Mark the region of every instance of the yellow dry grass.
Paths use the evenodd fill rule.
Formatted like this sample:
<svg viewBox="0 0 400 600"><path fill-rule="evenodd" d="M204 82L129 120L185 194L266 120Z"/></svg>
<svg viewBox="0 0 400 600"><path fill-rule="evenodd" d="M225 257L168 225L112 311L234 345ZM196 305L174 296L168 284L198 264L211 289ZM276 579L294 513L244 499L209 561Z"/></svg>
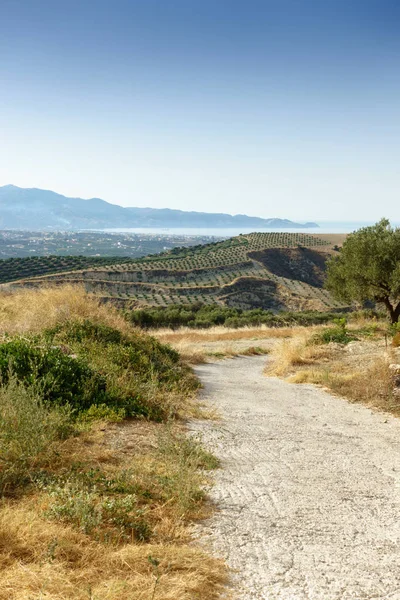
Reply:
<svg viewBox="0 0 400 600"><path fill-rule="evenodd" d="M129 544L119 547L99 543L65 525L50 523L30 508L28 501L17 506L4 501L0 508L0 600L152 600L200 600L217 598L224 579L224 568L221 562L208 557L199 549L185 545Z"/></svg>
<svg viewBox="0 0 400 600"><path fill-rule="evenodd" d="M389 355L377 354L375 358L363 364L350 364L339 361L335 361L327 367L307 370L299 370L287 379L292 383L310 383L324 386L337 394L345 397L353 402L360 402L400 416L400 401L393 394L393 384L389 366L392 361Z"/></svg>
<svg viewBox="0 0 400 600"><path fill-rule="evenodd" d="M88 295L82 286L74 285L66 285L58 287L52 286L33 289L18 289L14 291L0 291L0 332L7 332L13 334L17 334L30 332L35 333L72 319L84 320L89 319L109 325L127 333L132 329L120 314L109 305L103 305L92 295Z"/></svg>
<svg viewBox="0 0 400 600"><path fill-rule="evenodd" d="M304 330L304 327L291 327L274 328L262 326L258 327L246 327L237 329L221 327L215 327L205 330L195 330L188 328L181 328L177 330L167 329L154 330L150 333L164 343L168 343L179 352L184 360L191 364L199 364L222 358L230 358L241 355L269 353L270 349L270 342L288 338Z"/></svg>
<svg viewBox="0 0 400 600"><path fill-rule="evenodd" d="M153 527L154 533L151 544L111 538L107 543L103 537L89 536L65 522L50 520L46 513L54 500L47 490L35 490L30 494L11 500L3 499L0 504L0 600L157 600L197 600L218 598L226 580L226 569L223 562L209 556L202 550L191 543L190 533L187 526L191 519L198 519L209 515L212 508L199 502L192 506L187 506L188 486L198 485L204 476L186 463L176 464L176 457L166 448L161 456L157 454L157 439L168 434L169 427L161 423L131 422L118 424L99 425L76 438L70 438L63 443L49 468L55 473L67 470L78 460L81 469L98 469L112 477L126 470L133 472L136 480L146 489L158 480L175 478L173 496L169 501L160 503L155 499L149 504L146 517Z"/></svg>
<svg viewBox="0 0 400 600"><path fill-rule="evenodd" d="M178 351L184 361L192 365L203 364L212 361L225 358L232 358L245 355L249 356L254 355L269 354L270 349L264 345L256 345L253 339L242 338L238 341L247 343L234 344L239 340L228 340L218 343L209 343L205 342L204 344L182 340L175 342L169 342L172 347Z"/></svg>
<svg viewBox="0 0 400 600"><path fill-rule="evenodd" d="M332 351L329 347L313 344L311 340L318 328L314 327L307 328L309 329L295 332L293 338L276 344L272 349L270 354L271 362L267 365L266 372L271 375L282 376L287 375L295 368L301 366L314 364L316 362L329 357Z"/></svg>
<svg viewBox="0 0 400 600"><path fill-rule="evenodd" d="M400 353L385 343L385 326L379 323L379 326L373 337L367 336L364 340L359 334L359 341L346 345L331 344L323 345L312 343L313 332L307 335L294 336L291 340L278 342L271 352L271 361L265 369L265 374L285 377L290 383L301 384L308 383L320 385L354 402L360 402L372 407L387 411L400 416L400 400L393 392L393 383L389 365L400 362ZM368 330L375 327L376 323L363 319L356 324Z"/></svg>
<svg viewBox="0 0 400 600"><path fill-rule="evenodd" d="M237 329L221 327L215 327L204 330L195 330L188 328L181 328L177 330L167 329L161 329L150 332L161 341L166 343L177 344L180 342L189 343L224 341L232 341L246 339L260 339L289 338L305 328L299 327L288 327L274 328L261 325L258 327L246 327Z"/></svg>

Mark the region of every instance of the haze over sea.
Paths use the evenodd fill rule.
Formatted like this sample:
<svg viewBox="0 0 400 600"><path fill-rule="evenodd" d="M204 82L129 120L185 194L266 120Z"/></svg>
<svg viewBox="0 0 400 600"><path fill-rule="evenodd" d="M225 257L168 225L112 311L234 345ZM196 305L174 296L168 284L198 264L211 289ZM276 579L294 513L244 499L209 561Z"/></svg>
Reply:
<svg viewBox="0 0 400 600"><path fill-rule="evenodd" d="M372 222L320 222L318 228L298 227L300 228L278 228L264 229L244 228L191 228L187 227L181 228L113 228L102 230L112 233L123 233L171 235L205 236L222 237L231 237L256 231L261 232L283 232L294 233L299 232L316 234L339 233L350 233L362 227L367 226L372 224Z"/></svg>

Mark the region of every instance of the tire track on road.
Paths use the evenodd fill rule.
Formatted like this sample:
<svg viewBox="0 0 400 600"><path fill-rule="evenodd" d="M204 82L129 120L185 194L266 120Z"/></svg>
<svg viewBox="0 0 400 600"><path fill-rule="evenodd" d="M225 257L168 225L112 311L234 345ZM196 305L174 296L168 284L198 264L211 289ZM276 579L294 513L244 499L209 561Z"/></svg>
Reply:
<svg viewBox="0 0 400 600"><path fill-rule="evenodd" d="M232 570L232 586L238 600L325 600L400 599L400 420L333 396L314 386L289 384L278 379L264 377L262 373L266 357L247 357L198 366L196 371L203 384L202 399L215 406L222 416L221 421L195 421L192 430L201 432L205 441L223 462L210 495L219 508L214 516L199 528L202 538L216 554L225 558Z"/></svg>

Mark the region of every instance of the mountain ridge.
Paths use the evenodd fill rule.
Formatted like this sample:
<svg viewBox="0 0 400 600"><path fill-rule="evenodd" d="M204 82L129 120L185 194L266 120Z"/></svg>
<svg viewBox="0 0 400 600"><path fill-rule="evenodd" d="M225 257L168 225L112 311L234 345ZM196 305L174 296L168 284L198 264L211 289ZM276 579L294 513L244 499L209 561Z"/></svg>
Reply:
<svg viewBox="0 0 400 600"><path fill-rule="evenodd" d="M194 211L185 211L167 208L163 209L131 207L122 207L99 198L84 199L67 197L52 191L38 188L22 188L10 184L0 187L0 229L90 229L150 227L181 227L194 228L198 227L217 228L247 227L264 228L302 228L318 227L317 223L297 223L287 219L254 217L241 214L233 215L222 213L210 213Z"/></svg>

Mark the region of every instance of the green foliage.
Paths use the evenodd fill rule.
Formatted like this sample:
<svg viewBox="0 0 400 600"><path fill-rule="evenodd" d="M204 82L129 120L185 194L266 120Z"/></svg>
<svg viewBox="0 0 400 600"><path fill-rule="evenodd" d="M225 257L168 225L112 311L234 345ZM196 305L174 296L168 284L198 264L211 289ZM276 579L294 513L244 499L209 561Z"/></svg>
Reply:
<svg viewBox="0 0 400 600"><path fill-rule="evenodd" d="M104 421L117 423L123 421L126 417L126 412L124 408L120 408L113 406L108 406L104 403L102 404L94 404L90 406L87 410L81 412L79 416L79 421L82 423L91 423L97 421Z"/></svg>
<svg viewBox="0 0 400 600"><path fill-rule="evenodd" d="M49 329L44 332L45 337L50 340L53 339L60 334L64 341L69 342L75 342L82 343L89 340L105 344L112 343L117 344L122 343L123 339L122 333L116 329L101 323L96 323L89 320L82 321L69 321L66 323L58 325L52 329Z"/></svg>
<svg viewBox="0 0 400 600"><path fill-rule="evenodd" d="M124 313L128 321L137 326L146 329L165 327L172 328L186 327L198 329L206 329L218 325L233 328L264 325L275 327L293 325L307 325L327 323L338 317L338 313L325 313L314 311L294 313L290 312L283 312L276 314L269 310L257 309L245 310L215 305L206 305L199 303L194 303L190 305L171 305L161 309L156 307L128 311Z"/></svg>
<svg viewBox="0 0 400 600"><path fill-rule="evenodd" d="M100 373L95 373L84 359L67 355L63 349L51 346L37 339L17 338L8 339L0 345L0 373L3 384L7 384L11 374L26 385L33 386L39 391L44 401L48 401L63 405L68 405L79 410L89 408L95 401L99 401L104 396L105 382Z"/></svg>
<svg viewBox="0 0 400 600"><path fill-rule="evenodd" d="M186 465L189 464L196 469L212 470L219 467L219 460L211 453L205 450L199 436L194 436L188 437L173 431L169 428L163 436L160 436L158 443L158 449L161 455L173 455L178 462Z"/></svg>
<svg viewBox="0 0 400 600"><path fill-rule="evenodd" d="M70 410L66 407L50 406L43 401L36 389L30 386L25 386L18 382L15 377L10 377L8 382L0 387L0 495L15 493L16 488L20 487L29 482L33 472L37 468L51 456L53 442L65 438L72 433L71 416Z"/></svg>
<svg viewBox="0 0 400 600"><path fill-rule="evenodd" d="M321 343L326 344L332 342L343 344L347 344L352 341L357 340L357 337L348 331L346 326L347 322L346 318L339 318L334 320L335 327L325 329L320 333L316 334L312 339L312 343Z"/></svg>
<svg viewBox="0 0 400 600"><path fill-rule="evenodd" d="M315 341L321 343L328 343L333 342L341 344L346 344L357 339L354 335L350 334L347 330L339 327L331 328L325 330L313 338Z"/></svg>
<svg viewBox="0 0 400 600"><path fill-rule="evenodd" d="M73 524L83 532L94 537L99 537L100 531L110 539L131 539L133 535L138 541L148 541L151 534L150 525L145 521L144 499L151 499L151 493L136 482L133 473L126 471L118 472L115 477L109 477L99 469L85 469L81 464L75 464L71 470L57 476L53 476L43 473L36 480L36 485L50 495L50 506L47 512L48 517Z"/></svg>
<svg viewBox="0 0 400 600"><path fill-rule="evenodd" d="M128 416L139 416L160 421L176 415L178 400L188 395L198 387L198 382L188 367L181 364L179 354L170 347L147 335L136 333L125 336L116 329L89 321L79 322L69 322L46 331L40 336L23 338L19 337L7 338L0 346L0 375L4 385L13 374L21 383L35 387L45 401L72 407L77 415L83 412L82 419L88 421L100 418L116 421Z"/></svg>
<svg viewBox="0 0 400 600"><path fill-rule="evenodd" d="M55 486L50 490L51 504L47 512L48 517L70 523L74 525L83 532L97 538L101 529L104 538L104 530L108 531L108 538L113 540L116 536L120 539L130 540L133 536L139 541L148 541L152 532L144 517L144 511L138 507L136 495L125 494L120 496L113 496L103 494L96 489L82 489L81 485L71 482L60 486Z"/></svg>
<svg viewBox="0 0 400 600"><path fill-rule="evenodd" d="M198 437L187 437L167 425L160 434L157 446L148 457L149 461L143 470L140 464L134 464L132 469L117 471L111 476L99 468L89 468L81 463L75 463L63 472L56 474L43 470L37 473L34 478L35 485L49 496L49 506L46 514L49 518L69 523L94 538L106 541L131 541L133 536L136 540L147 542L153 536L157 518L157 505L167 506L177 514L180 521L188 518L191 510L196 508L204 497L204 472L219 467L219 461L210 453L204 450Z"/></svg>
<svg viewBox="0 0 400 600"><path fill-rule="evenodd" d="M71 353L86 363L93 372L101 376L106 385L101 396L91 400L94 405L105 404L114 410L117 416L122 410L126 416L141 416L156 420L163 420L175 414L174 398L186 396L195 390L199 385L189 368L182 364L178 353L170 347L162 344L154 338L140 333L134 333L125 336L117 330L88 321L82 322L71 322L46 332L45 335L50 344L68 348Z"/></svg>
<svg viewBox="0 0 400 600"><path fill-rule="evenodd" d="M397 322L400 316L400 228L392 228L388 220L384 219L373 226L363 228L348 236L339 254L331 258L328 264L327 287L339 300L364 302L368 300L384 304L389 314L392 323Z"/></svg>
<svg viewBox="0 0 400 600"><path fill-rule="evenodd" d="M110 265L123 262L132 262L132 259L121 257L96 257L74 256L31 256L33 257L19 258L16 257L3 260L0 260L0 283L2 283L55 273L65 272Z"/></svg>

